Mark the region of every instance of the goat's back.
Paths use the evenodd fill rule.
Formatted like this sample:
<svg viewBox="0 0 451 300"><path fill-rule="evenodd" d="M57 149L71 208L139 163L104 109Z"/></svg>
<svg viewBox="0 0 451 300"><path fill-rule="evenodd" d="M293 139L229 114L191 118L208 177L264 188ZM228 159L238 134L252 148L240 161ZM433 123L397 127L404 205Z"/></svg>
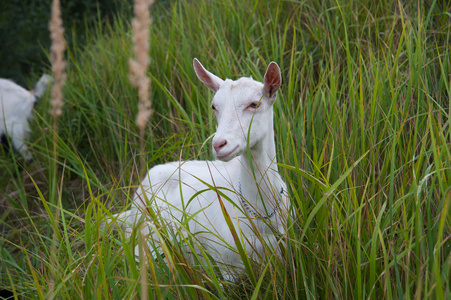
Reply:
<svg viewBox="0 0 451 300"><path fill-rule="evenodd" d="M172 206L181 209L188 204L189 200L193 210L200 209L206 204L210 203L217 200L217 194L211 187L215 186L221 188L233 190L239 173L239 160L237 158L228 162L218 161L186 161L172 162L156 166L150 169L147 175L136 192L138 198L142 197L145 193L148 200L154 200L159 207ZM193 202L191 198L200 191L204 191L197 195L198 200ZM140 207L140 199L134 199ZM183 197L180 197L180 192L182 192ZM224 193L228 191L223 189Z"/></svg>
<svg viewBox="0 0 451 300"><path fill-rule="evenodd" d="M0 120L21 119L27 119L23 116L30 116L32 111L35 99L32 93L29 91L9 80L5 79L0 79Z"/></svg>

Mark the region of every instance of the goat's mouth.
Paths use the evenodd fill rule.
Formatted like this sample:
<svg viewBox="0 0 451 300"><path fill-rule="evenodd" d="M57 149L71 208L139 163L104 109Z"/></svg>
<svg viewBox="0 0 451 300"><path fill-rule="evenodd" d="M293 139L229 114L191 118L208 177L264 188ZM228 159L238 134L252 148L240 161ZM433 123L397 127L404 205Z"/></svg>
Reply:
<svg viewBox="0 0 451 300"><path fill-rule="evenodd" d="M239 145L236 146L236 147L229 151L223 153L220 151L219 153L215 151L214 152L215 157L220 160L223 161L228 161L232 159L237 156L236 154L239 147Z"/></svg>

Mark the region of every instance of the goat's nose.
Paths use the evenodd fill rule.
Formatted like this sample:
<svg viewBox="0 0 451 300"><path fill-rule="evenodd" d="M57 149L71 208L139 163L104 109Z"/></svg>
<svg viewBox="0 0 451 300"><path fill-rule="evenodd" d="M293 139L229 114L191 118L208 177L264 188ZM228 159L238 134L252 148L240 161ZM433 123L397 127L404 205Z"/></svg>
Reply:
<svg viewBox="0 0 451 300"><path fill-rule="evenodd" d="M220 140L218 141L214 141L213 143L213 147L215 151L215 152L219 152L221 149L222 148L227 145L227 140Z"/></svg>

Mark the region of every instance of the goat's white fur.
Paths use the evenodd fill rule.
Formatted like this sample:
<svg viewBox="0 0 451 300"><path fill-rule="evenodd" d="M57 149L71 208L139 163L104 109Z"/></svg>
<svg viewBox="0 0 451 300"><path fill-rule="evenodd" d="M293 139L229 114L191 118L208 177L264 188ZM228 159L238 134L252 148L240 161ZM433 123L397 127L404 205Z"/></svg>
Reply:
<svg viewBox="0 0 451 300"><path fill-rule="evenodd" d="M14 151L18 151L28 162L32 160L32 157L27 148L27 146L24 142L28 136L30 129L28 122L33 119L33 110L35 103L44 93L48 84L51 80L50 75L43 75L36 84L33 90L29 91L9 80L5 79L0 79L0 137L5 136L9 137Z"/></svg>
<svg viewBox="0 0 451 300"><path fill-rule="evenodd" d="M141 226L141 233L154 240L159 240L152 229L154 225L146 212L146 207L151 206L154 211L175 226L187 216L194 216L188 223L190 230L215 260L239 268L243 266L231 232L226 222L216 191L208 187L214 186L226 196L221 198L225 209L230 216L234 227L239 236L244 237L241 241L249 254L257 253L264 256L263 245L252 228L253 224L271 247L272 254L277 247L278 240L273 231L284 232L284 222L288 199L285 184L278 173L273 124L273 104L276 99L276 93L281 84L281 76L279 66L273 62L269 65L265 75L263 84L252 79L243 77L235 81L229 79L223 80L204 69L198 60L194 59L193 65L199 79L215 93L212 103L218 122L217 130L213 140L213 151L217 161L182 161L169 163L152 167L136 192L131 210L117 215L118 220L126 223L126 236L130 236L130 229L136 226L138 221L143 215L148 225ZM242 200L247 202L248 210L243 207ZM225 278L233 280L234 276L229 276L224 272ZM276 210L271 218L263 219ZM250 150L251 161L247 153L248 146ZM138 248L134 251L138 256ZM255 177L252 173L252 163Z"/></svg>

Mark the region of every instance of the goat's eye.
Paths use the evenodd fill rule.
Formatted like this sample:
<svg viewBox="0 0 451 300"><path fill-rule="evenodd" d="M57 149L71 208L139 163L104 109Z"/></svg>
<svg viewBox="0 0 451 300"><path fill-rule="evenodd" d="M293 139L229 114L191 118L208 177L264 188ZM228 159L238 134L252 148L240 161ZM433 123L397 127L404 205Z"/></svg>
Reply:
<svg viewBox="0 0 451 300"><path fill-rule="evenodd" d="M211 106L212 110L216 111L216 106L212 104Z"/></svg>
<svg viewBox="0 0 451 300"><path fill-rule="evenodd" d="M259 107L260 103L258 102L253 102L247 107L255 109Z"/></svg>

